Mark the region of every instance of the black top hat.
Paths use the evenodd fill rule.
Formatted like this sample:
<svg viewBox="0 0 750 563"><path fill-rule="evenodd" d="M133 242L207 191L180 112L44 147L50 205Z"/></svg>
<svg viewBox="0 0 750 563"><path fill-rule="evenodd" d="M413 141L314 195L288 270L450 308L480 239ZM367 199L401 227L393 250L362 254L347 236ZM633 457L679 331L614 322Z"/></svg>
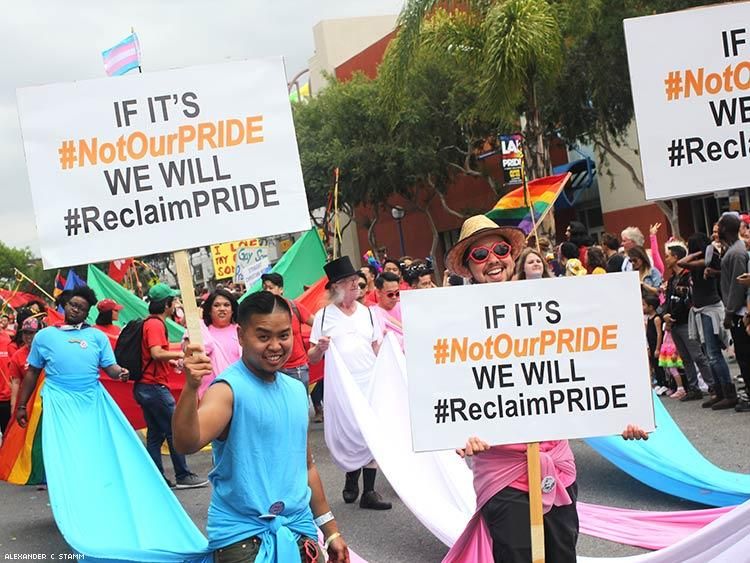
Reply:
<svg viewBox="0 0 750 563"><path fill-rule="evenodd" d="M343 256L324 265L324 270L328 279L327 288L332 284L343 279L357 274L357 270L355 270L348 256Z"/></svg>

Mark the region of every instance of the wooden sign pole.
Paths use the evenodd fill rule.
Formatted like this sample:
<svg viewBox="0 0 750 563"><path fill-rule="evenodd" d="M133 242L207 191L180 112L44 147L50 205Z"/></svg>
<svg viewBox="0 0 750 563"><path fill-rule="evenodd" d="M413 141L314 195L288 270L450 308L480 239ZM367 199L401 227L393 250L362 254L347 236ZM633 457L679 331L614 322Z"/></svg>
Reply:
<svg viewBox="0 0 750 563"><path fill-rule="evenodd" d="M187 250L180 250L173 253L177 275L177 279L181 294L186 320L186 324L190 342L192 344L203 344L200 322L201 315L196 302L195 292L189 260L189 256Z"/></svg>
<svg viewBox="0 0 750 563"><path fill-rule="evenodd" d="M541 486L541 468L539 442L527 444L528 483L529 487L530 525L531 535L531 547L532 563L544 563L545 559L545 548L543 518L542 491Z"/></svg>

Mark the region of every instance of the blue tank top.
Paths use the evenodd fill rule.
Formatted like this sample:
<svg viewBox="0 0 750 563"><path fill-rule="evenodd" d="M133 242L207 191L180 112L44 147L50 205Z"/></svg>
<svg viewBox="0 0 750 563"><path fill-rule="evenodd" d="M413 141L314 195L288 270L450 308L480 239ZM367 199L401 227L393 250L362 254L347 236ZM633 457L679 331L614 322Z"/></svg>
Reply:
<svg viewBox="0 0 750 563"><path fill-rule="evenodd" d="M300 536L317 537L310 506L311 491L308 485L307 458L308 402L305 388L301 382L278 372L275 381L269 384L253 374L241 360L226 369L215 381L227 383L233 390L233 413L227 439L212 441L214 468L209 475L214 490L208 512L207 531L210 548L215 549L227 546L252 536L259 536L262 541L257 563L299 561L297 542Z"/></svg>

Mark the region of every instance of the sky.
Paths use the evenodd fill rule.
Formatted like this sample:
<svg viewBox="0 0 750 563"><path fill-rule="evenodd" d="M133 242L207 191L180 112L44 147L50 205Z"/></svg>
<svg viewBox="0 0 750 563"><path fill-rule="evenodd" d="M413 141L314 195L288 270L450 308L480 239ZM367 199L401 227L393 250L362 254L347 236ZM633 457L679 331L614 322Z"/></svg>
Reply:
<svg viewBox="0 0 750 563"><path fill-rule="evenodd" d="M282 55L285 59L288 78L308 67L308 60L314 53L312 29L320 20L375 15L398 14L404 0L215 0L211 2L192 0L130 0L126 2L98 2L78 0L30 0L6 4L0 19L0 172L0 241L11 246L29 248L38 256L38 245L28 178L16 105L16 88L105 77L100 53L129 35L131 26L135 28L141 44L144 72L260 57Z"/></svg>

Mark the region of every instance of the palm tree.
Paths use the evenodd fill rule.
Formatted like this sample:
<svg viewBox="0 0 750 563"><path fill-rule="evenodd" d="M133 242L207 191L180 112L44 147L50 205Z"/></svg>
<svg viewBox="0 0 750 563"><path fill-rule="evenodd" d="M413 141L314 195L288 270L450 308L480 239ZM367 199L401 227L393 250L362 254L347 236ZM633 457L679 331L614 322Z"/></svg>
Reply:
<svg viewBox="0 0 750 563"><path fill-rule="evenodd" d="M389 74L385 79L388 89L397 94L401 82L419 48L423 45L452 52L477 74L481 86L480 99L485 112L490 115L511 112L525 114L524 134L529 171L534 178L550 173L549 154L539 107L538 90L556 78L563 61L563 49L593 21L600 0L407 0L398 20L399 31L388 52Z"/></svg>

